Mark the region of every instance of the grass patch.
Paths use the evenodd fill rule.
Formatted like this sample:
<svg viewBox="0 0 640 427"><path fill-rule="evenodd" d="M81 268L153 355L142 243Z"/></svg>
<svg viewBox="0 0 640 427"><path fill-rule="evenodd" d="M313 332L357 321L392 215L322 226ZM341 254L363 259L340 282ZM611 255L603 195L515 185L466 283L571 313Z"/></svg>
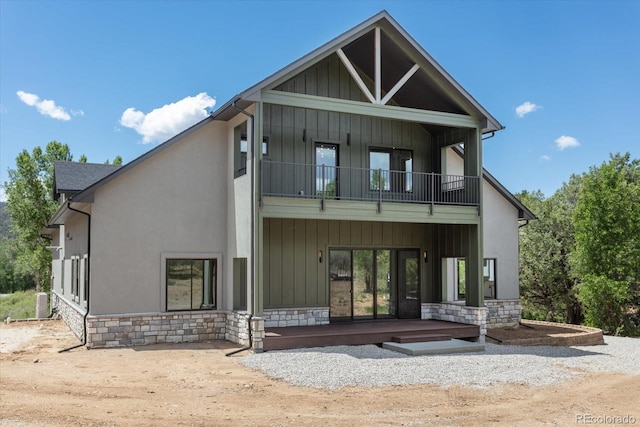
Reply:
<svg viewBox="0 0 640 427"><path fill-rule="evenodd" d="M12 319L20 319L35 318L36 299L36 294L35 290L30 290L26 291L18 291L6 296L0 298L0 319L5 320L8 316Z"/></svg>

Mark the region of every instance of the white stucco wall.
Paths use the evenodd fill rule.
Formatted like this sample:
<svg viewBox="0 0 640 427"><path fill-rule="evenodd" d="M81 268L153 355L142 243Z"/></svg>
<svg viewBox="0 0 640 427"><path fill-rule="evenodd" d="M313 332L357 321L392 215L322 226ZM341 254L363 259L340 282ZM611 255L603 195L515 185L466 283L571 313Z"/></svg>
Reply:
<svg viewBox="0 0 640 427"><path fill-rule="evenodd" d="M227 188L229 176L227 172L228 151L226 123L212 121L161 152L147 159L97 190L93 207L91 283L91 315L126 313L152 313L164 311L166 289L162 263L163 253L193 255L219 254L217 299L219 306L223 295L222 287L225 281L224 259L227 246Z"/></svg>
<svg viewBox="0 0 640 427"><path fill-rule="evenodd" d="M252 134L251 121L248 116L240 113L234 118L228 121L226 133L228 150L227 157L227 174L230 178L227 196L227 229L229 229L226 264L228 290L225 294L225 307L233 309L233 258L247 258L247 265L250 269L252 264L251 251L251 170L253 166L250 151L247 155L246 174L234 179L234 128L247 121L247 135ZM250 294L250 280L247 279L248 295ZM255 108L251 106L247 111L253 113ZM247 277L250 277L250 271L247 271Z"/></svg>
<svg viewBox="0 0 640 427"><path fill-rule="evenodd" d="M493 186L483 179L483 255L485 259L496 258L496 279L497 299L519 299L518 248L518 210L498 192ZM446 152L446 173L454 175L463 175L464 166L463 159L450 148Z"/></svg>

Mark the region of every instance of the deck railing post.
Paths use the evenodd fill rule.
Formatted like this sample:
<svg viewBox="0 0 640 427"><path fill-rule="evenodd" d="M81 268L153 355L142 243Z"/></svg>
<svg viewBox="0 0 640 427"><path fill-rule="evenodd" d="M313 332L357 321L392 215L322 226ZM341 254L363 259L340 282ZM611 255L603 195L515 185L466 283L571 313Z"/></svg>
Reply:
<svg viewBox="0 0 640 427"><path fill-rule="evenodd" d="M325 182L325 165L323 164L321 168L321 190L322 194L321 199L321 210L324 211L325 209L325 195L326 191Z"/></svg>
<svg viewBox="0 0 640 427"><path fill-rule="evenodd" d="M435 183L435 176L433 172L429 174L430 186L430 215L433 215L434 208L435 188L434 181Z"/></svg>
<svg viewBox="0 0 640 427"><path fill-rule="evenodd" d="M259 167L260 184L259 197L258 199L259 203L259 207L263 207L263 198L265 181L264 172L264 160L260 160Z"/></svg>
<svg viewBox="0 0 640 427"><path fill-rule="evenodd" d="M381 213L382 209L382 169L378 169L378 210L377 208L378 213Z"/></svg>

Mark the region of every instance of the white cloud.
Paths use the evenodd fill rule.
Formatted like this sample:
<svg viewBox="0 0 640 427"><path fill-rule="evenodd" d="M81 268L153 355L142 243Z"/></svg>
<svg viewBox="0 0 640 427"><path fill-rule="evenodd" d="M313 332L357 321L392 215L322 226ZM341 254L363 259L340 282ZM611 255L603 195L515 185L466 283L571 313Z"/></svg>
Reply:
<svg viewBox="0 0 640 427"><path fill-rule="evenodd" d="M567 136L563 135L562 136L556 139L555 142L558 149L562 151L563 150L567 148L574 148L580 146L580 145L579 141L575 138L571 136Z"/></svg>
<svg viewBox="0 0 640 427"><path fill-rule="evenodd" d="M3 186L0 185L0 202L6 202L7 200L7 195Z"/></svg>
<svg viewBox="0 0 640 427"><path fill-rule="evenodd" d="M57 106L53 100L41 100L38 95L25 92L20 90L17 94L21 101L27 105L35 107L41 114L56 119L66 121L70 120L71 116L63 107Z"/></svg>
<svg viewBox="0 0 640 427"><path fill-rule="evenodd" d="M176 102L157 108L146 114L134 108L129 108L124 111L120 120L120 125L133 129L143 136L142 144L163 141L177 134L207 116L206 108L210 108L214 106L216 101L205 92L203 92L195 96L188 96Z"/></svg>
<svg viewBox="0 0 640 427"><path fill-rule="evenodd" d="M516 107L515 111L518 117L522 118L527 114L531 113L537 110L542 108L542 107L534 103L532 103L528 101L527 101L522 104L517 107Z"/></svg>
<svg viewBox="0 0 640 427"><path fill-rule="evenodd" d="M550 156L546 155L542 155L540 158L541 161L548 161L550 160Z"/></svg>

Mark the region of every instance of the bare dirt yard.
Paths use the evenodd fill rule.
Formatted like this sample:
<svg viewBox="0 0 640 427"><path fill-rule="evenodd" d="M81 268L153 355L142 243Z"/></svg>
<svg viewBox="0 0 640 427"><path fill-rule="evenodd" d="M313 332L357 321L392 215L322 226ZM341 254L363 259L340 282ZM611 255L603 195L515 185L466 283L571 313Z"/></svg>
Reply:
<svg viewBox="0 0 640 427"><path fill-rule="evenodd" d="M402 425L567 425L584 424L586 420L614 421L614 417L630 416L640 425L640 382L638 376L615 373L585 373L570 380L549 386L502 385L481 389L455 386L447 388L431 385L417 385L373 388L351 387L328 390L297 387L253 371L237 363L244 353L231 357L224 356L236 346L222 342L89 350L81 348L62 353L57 351L79 342L60 321L14 323L0 326L0 426L58 426L81 425L91 426L168 425L192 426L209 425L245 426L315 425L319 426Z"/></svg>

